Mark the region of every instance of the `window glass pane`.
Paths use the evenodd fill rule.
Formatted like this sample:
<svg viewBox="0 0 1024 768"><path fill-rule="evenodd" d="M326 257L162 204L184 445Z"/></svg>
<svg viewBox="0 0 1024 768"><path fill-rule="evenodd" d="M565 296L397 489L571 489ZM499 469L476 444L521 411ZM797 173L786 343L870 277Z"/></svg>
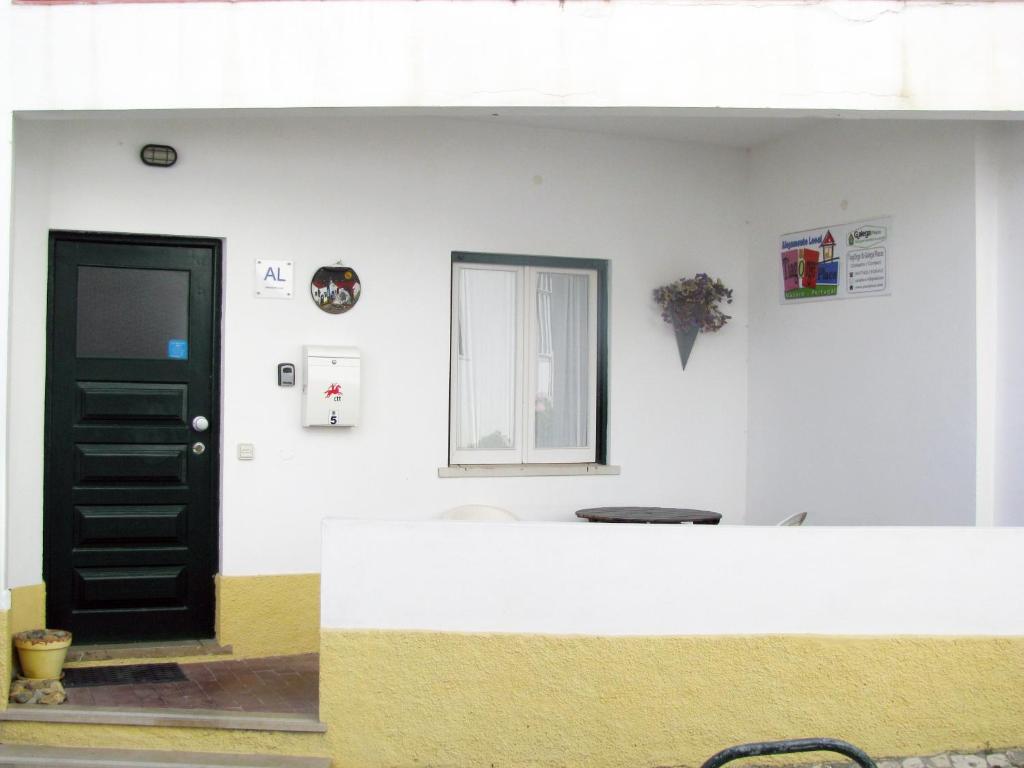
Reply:
<svg viewBox="0 0 1024 768"><path fill-rule="evenodd" d="M113 358L187 359L189 273L185 271L81 266L78 271L77 314L77 353L78 357Z"/></svg>
<svg viewBox="0 0 1024 768"><path fill-rule="evenodd" d="M481 269L461 269L459 280L458 335L456 426L456 447L460 450L490 450L513 449L515 445L515 425L517 322L516 272Z"/></svg>
<svg viewBox="0 0 1024 768"><path fill-rule="evenodd" d="M565 448L586 447L588 443L589 373L589 282L588 275L539 272L537 286L537 340L535 422L535 448Z"/></svg>

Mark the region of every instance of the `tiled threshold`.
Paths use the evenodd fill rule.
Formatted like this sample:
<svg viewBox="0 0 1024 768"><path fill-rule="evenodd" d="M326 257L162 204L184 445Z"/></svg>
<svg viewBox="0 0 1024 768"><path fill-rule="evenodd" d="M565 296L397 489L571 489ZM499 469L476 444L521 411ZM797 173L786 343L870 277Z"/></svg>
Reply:
<svg viewBox="0 0 1024 768"><path fill-rule="evenodd" d="M5 711L0 711L0 721L170 727L204 728L209 729L319 733L326 732L327 726L311 715L290 713L246 712L200 709L189 709L79 706L67 704L54 706L9 704Z"/></svg>
<svg viewBox="0 0 1024 768"><path fill-rule="evenodd" d="M194 657L230 657L232 653L232 646L222 646L212 639L168 641L150 643L136 643L73 646L69 649L66 661L66 666L91 666L108 663L119 663L140 660L175 659L190 659Z"/></svg>
<svg viewBox="0 0 1024 768"><path fill-rule="evenodd" d="M67 689L67 705L109 709L196 709L232 712L301 714L315 718L318 712L319 685L317 653L289 656L246 659L239 660L221 656L180 660L180 669L188 679L175 682L71 687Z"/></svg>

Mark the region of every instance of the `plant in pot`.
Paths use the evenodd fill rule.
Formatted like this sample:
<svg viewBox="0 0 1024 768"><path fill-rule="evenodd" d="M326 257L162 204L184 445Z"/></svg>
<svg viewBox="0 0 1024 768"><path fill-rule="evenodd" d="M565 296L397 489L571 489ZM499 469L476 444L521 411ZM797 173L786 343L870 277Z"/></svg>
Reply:
<svg viewBox="0 0 1024 768"><path fill-rule="evenodd" d="M731 317L718 308L721 303L731 304L733 290L726 288L720 279L712 279L705 273L698 273L692 278L682 278L654 290L654 298L661 308L662 318L674 327L682 366L684 370L698 333L715 332L722 328Z"/></svg>
<svg viewBox="0 0 1024 768"><path fill-rule="evenodd" d="M17 633L14 637L14 644L17 649L21 669L25 677L31 679L59 679L65 658L72 639L71 633L63 630L53 629L36 629Z"/></svg>

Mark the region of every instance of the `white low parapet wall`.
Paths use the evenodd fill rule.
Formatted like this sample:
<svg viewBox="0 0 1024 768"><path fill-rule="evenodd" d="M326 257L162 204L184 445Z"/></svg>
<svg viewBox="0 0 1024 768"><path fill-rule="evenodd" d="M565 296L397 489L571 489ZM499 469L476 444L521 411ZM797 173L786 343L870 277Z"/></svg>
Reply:
<svg viewBox="0 0 1024 768"><path fill-rule="evenodd" d="M692 526L529 522L499 523L440 521L377 522L331 519L324 521L321 622L324 629L607 635L734 635L767 634L890 635L1024 635L1024 528L885 528Z"/></svg>

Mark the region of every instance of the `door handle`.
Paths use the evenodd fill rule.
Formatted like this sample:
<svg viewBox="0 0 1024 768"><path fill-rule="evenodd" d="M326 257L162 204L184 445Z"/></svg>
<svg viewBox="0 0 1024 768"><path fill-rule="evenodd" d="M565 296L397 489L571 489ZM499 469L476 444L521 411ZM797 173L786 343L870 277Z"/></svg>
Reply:
<svg viewBox="0 0 1024 768"><path fill-rule="evenodd" d="M204 416L200 415L193 418L191 424L192 428L197 432L205 432L209 427L209 420Z"/></svg>

